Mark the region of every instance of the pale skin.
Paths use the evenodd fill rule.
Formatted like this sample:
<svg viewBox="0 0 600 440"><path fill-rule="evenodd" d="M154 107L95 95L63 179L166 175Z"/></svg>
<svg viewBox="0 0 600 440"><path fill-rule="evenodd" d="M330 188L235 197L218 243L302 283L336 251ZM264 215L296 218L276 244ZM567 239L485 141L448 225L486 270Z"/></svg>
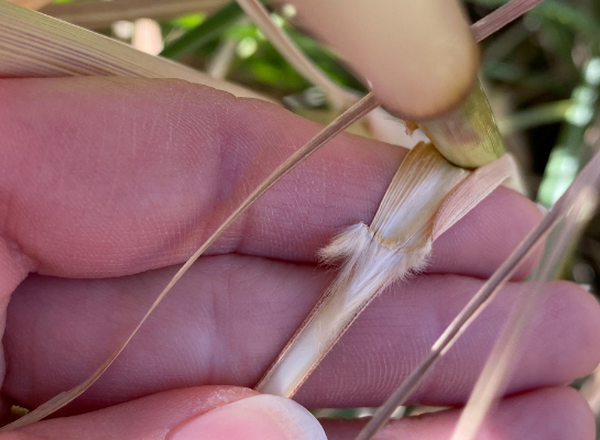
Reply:
<svg viewBox="0 0 600 440"><path fill-rule="evenodd" d="M175 81L83 78L0 80L0 274L1 323L4 329L4 412L13 400L30 409L84 379L115 349L175 271L248 192L278 164L315 133L319 127L273 105ZM302 320L334 274L317 263L316 252L343 228L359 221L369 222L394 172L406 152L401 148L346 135L334 140L269 192L202 257L153 315L119 360L91 390L60 413L61 417L2 435L0 439L168 439L170 430L195 417L206 417L213 408L257 394L250 390ZM367 309L296 396L297 401L308 407L375 406L383 402L468 299L542 215L535 205L516 193L501 187L436 242L432 259L425 272L388 289ZM593 418L581 396L563 385L592 371L600 360L600 310L593 298L574 284L549 283L505 398L486 424L485 439L593 439ZM413 396L411 402L458 406L465 401L496 335L535 258L521 268L499 298ZM384 438L438 439L447 437L458 416L456 410L391 424ZM363 422L323 421L330 439L352 439ZM235 437L214 436L226 440L254 438L252 417Z"/></svg>

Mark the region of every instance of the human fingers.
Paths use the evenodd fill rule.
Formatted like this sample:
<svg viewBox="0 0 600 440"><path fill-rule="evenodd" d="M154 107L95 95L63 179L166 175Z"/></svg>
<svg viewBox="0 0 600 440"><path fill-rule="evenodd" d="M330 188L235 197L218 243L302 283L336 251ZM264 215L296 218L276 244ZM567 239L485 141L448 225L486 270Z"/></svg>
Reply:
<svg viewBox="0 0 600 440"><path fill-rule="evenodd" d="M252 388L302 321L332 277L323 269L253 257L231 255L202 258L156 311L122 355L93 388L68 409L69 413L86 411L174 388L207 384L233 384ZM137 322L153 298L147 292L173 275L174 267L127 277L99 280L72 280L32 275L12 296L5 342L9 370L2 392L31 408L82 381L102 363ZM424 275L393 285L368 307L298 393L299 402L312 407L378 406L423 357L433 342L483 282L463 276ZM600 360L600 346L596 336L600 330L600 309L592 296L570 283L552 283L547 286L544 301L532 318L532 332L524 344L508 391L513 392L567 382L590 372ZM411 400L417 402L441 405L459 404L467 398L499 331L524 285L511 282L433 372Z"/></svg>
<svg viewBox="0 0 600 440"><path fill-rule="evenodd" d="M477 438L483 440L593 440L595 436L595 425L593 416L585 400L574 389L566 388L547 388L503 399L497 408L492 411L485 420ZM460 414L460 409L445 411L391 421L373 440L392 440L409 439L413 440L438 439L449 439ZM350 421L329 419L321 421L327 433L329 440L352 440L367 422L363 419Z"/></svg>
<svg viewBox="0 0 600 440"><path fill-rule="evenodd" d="M54 275L74 277L98 277L124 275L182 262L268 173L319 130L317 126L271 104L247 99L236 99L226 93L177 81L109 78L61 78L0 81L0 123L3 172L0 176L0 205L6 213L0 223L0 235L26 257L31 270ZM397 166L405 153L403 149L351 136L340 136L276 186L221 238L209 253L236 252L300 262L315 262L315 253L343 228L357 222L369 222ZM454 272L481 277L488 276L539 218L535 205L508 190L499 190L436 244L431 272ZM527 274L530 265L519 274Z"/></svg>
<svg viewBox="0 0 600 440"><path fill-rule="evenodd" d="M0 435L0 440L32 440L40 438L51 440L87 439L118 440L124 439L189 440L217 439L228 440L275 440L292 438L296 440L324 440L325 436L317 421L303 408L287 399L264 395L255 395L246 389L217 387L196 387L165 392L87 414L43 421L14 432ZM594 420L587 404L574 390L565 387L539 390L504 399L485 421L479 438L487 440L592 440L594 436ZM450 437L459 415L459 409L391 421L375 440L390 440L408 438L415 440L431 440ZM367 420L326 419L321 421L329 440L353 440Z"/></svg>

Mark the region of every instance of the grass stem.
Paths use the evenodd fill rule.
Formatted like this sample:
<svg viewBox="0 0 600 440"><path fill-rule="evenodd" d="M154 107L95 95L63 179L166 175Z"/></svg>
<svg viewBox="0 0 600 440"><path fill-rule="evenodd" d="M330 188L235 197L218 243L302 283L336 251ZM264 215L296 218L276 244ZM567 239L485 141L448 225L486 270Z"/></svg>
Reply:
<svg viewBox="0 0 600 440"><path fill-rule="evenodd" d="M237 0L238 3L245 12L278 50L283 57L296 69L296 71L308 81L322 90L327 96L333 107L338 111L342 111L348 108L356 102L358 98L353 94L348 92L335 83L323 72L303 53L298 48L287 34L279 27L274 23L265 7L257 0Z"/></svg>

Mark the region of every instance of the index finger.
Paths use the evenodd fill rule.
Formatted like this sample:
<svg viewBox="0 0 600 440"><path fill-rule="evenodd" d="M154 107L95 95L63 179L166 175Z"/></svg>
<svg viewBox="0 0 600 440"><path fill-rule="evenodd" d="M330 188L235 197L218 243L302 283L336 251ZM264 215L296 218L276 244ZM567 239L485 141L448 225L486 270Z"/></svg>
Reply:
<svg viewBox="0 0 600 440"><path fill-rule="evenodd" d="M238 99L217 90L172 80L135 80L116 78L2 80L0 84L0 124L4 171L0 177L0 204L8 208L0 225L0 234L15 243L41 273L73 277L99 277L131 274L183 261L269 172L318 131L319 127L273 105L250 99ZM405 153L403 149L343 134L272 189L210 249L211 253L237 252L299 262L314 262L316 251L343 228L357 222L369 222L393 174ZM535 206L520 196L501 189L438 242L430 271L487 276L540 216Z"/></svg>

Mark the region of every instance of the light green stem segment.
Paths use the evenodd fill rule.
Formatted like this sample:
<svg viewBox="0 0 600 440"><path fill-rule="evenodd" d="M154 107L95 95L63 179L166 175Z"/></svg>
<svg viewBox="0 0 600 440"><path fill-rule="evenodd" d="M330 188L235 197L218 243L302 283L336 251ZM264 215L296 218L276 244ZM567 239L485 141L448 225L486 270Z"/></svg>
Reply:
<svg viewBox="0 0 600 440"><path fill-rule="evenodd" d="M475 168L491 162L502 156L505 151L504 144L486 96L482 89L481 85L478 81L473 90L462 105L445 116L429 121L420 122L419 126L446 159L452 163L464 168Z"/></svg>

